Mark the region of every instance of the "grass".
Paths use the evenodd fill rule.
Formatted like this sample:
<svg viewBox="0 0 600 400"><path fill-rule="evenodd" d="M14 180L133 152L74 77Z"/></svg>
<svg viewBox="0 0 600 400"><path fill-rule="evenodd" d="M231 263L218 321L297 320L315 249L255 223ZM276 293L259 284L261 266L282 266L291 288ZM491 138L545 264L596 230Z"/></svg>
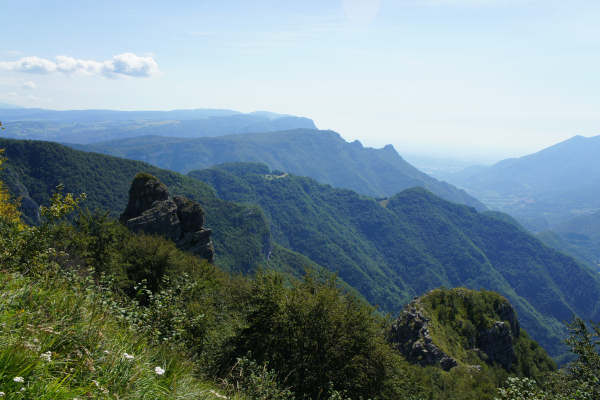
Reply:
<svg viewBox="0 0 600 400"><path fill-rule="evenodd" d="M216 384L201 379L195 375L195 366L186 356L165 346L151 345L128 324L126 320L117 316L109 296L87 284L88 280L77 277L63 277L52 274L34 280L14 272L0 271L0 391L5 399L51 399L55 400L83 398L104 399L218 399L221 391Z"/></svg>

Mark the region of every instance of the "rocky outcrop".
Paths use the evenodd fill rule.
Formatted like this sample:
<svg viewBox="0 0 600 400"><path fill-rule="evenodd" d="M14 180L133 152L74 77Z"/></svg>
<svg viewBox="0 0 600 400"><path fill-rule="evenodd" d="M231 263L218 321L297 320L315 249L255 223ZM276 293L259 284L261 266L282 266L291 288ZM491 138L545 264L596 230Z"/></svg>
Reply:
<svg viewBox="0 0 600 400"><path fill-rule="evenodd" d="M500 321L496 321L491 328L480 332L477 340L479 349L483 354L483 358L487 357L486 361L492 363L496 362L508 371L512 365L516 360L516 356L513 345L513 337L509 326L506 322Z"/></svg>
<svg viewBox="0 0 600 400"><path fill-rule="evenodd" d="M515 312L512 306L507 303L501 303L496 308L496 312L500 320L494 322L491 328L479 332L477 338L477 346L485 355L489 363L497 363L503 366L506 370L510 369L513 363L517 361L517 357L514 348L514 343L519 336L520 332L520 326Z"/></svg>
<svg viewBox="0 0 600 400"><path fill-rule="evenodd" d="M450 320L462 320L461 325L454 321L459 326L471 326L476 329L464 331L456 327L445 330L445 335L455 335L455 342L460 341L467 344L465 350L474 352L482 360L490 364L497 364L509 372L517 360L515 346L520 334L520 326L514 309L506 299L490 298L485 312L479 311L483 314L471 315L466 309L472 308L471 303L472 296L486 296L473 291L459 288L450 290L440 289L430 292L425 297L446 291L446 301L451 303L451 296L455 296L456 305L462 304L463 311L461 315L455 314ZM458 365L459 360L455 359L452 354L445 354L432 338L432 326L428 312L419 298L415 298L411 303L406 306L392 326L389 332L389 340L409 361L423 366L432 365L448 370ZM441 322L436 320L436 326Z"/></svg>
<svg viewBox="0 0 600 400"><path fill-rule="evenodd" d="M214 258L214 248L210 238L211 230L203 227L205 221L203 208L197 203L181 196L171 197L166 186L153 176L141 173L134 178L129 193L129 201L126 209L120 218L121 222L133 231L160 235L174 241L180 249L192 252L212 262Z"/></svg>
<svg viewBox="0 0 600 400"><path fill-rule="evenodd" d="M454 367L458 364L456 360L446 354L434 344L429 331L428 324L430 321L425 315L420 306L416 298L401 313L398 319L392 325L389 335L389 341L406 357L408 361L419 364L423 366L436 365L447 371Z"/></svg>

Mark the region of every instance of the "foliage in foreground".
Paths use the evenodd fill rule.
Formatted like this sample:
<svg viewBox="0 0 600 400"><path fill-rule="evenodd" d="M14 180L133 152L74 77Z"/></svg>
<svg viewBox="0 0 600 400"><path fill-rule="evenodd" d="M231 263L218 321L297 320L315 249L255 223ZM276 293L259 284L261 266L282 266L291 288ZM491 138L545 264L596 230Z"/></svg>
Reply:
<svg viewBox="0 0 600 400"><path fill-rule="evenodd" d="M302 281L271 272L262 272L252 279L230 275L175 248L174 244L158 237L133 234L107 216L84 213L72 224L63 217L78 205L78 198L58 194L52 205L43 209L44 222L38 227L24 227L0 217L4 295L0 301L6 321L2 331L5 351L0 366L3 372L0 391L16 396L21 387L13 378L22 377L29 398L68 398L88 396L115 398L200 398L220 392L232 397L245 393L254 398L272 399L305 398L442 398L442 393L456 393L455 399L482 399L479 384L462 371L448 373L411 366L392 350L383 337L388 322L365 303L337 288L333 278L324 280L310 274ZM489 379L485 393L489 393L497 382ZM56 364L52 369L42 362L49 357Z"/></svg>
<svg viewBox="0 0 600 400"><path fill-rule="evenodd" d="M76 397L136 399L216 398L242 396L263 399L342 399L346 398L465 399L492 399L502 376L489 369L478 371L460 366L448 372L410 365L385 342L384 333L389 323L371 307L337 288L333 279L324 280L309 274L301 281L271 272L260 272L252 279L230 275L176 249L172 243L157 237L132 234L107 216L82 214L73 225L63 217L78 205L77 197L56 195L51 205L43 210L44 221L39 227L27 227L0 216L0 255L3 269L0 273L0 344L0 390L9 398L71 399ZM595 374L575 368L555 379L560 384L541 387L543 392L555 387L569 388ZM587 341L572 342L587 366L596 353Z"/></svg>
<svg viewBox="0 0 600 400"><path fill-rule="evenodd" d="M600 355L598 346L600 345L600 323L586 324L583 320L576 318L569 326L570 334L567 343L576 359L562 371L552 376L545 384L541 385L530 379L522 378L509 378L506 387L498 389L499 398L496 400L594 400L600 398Z"/></svg>
<svg viewBox="0 0 600 400"><path fill-rule="evenodd" d="M196 368L187 353L154 341L125 316L135 310L134 303L113 293L111 286L100 280L95 280L90 272L80 268L68 268L69 254L52 246L61 232L61 219L76 207L81 198L57 193L50 207L42 209L45 220L40 227L27 227L5 213L0 213L0 254L2 266L0 275L0 396L10 399L72 399L76 398L165 399L212 399L219 395L215 385L197 378L194 373Z"/></svg>

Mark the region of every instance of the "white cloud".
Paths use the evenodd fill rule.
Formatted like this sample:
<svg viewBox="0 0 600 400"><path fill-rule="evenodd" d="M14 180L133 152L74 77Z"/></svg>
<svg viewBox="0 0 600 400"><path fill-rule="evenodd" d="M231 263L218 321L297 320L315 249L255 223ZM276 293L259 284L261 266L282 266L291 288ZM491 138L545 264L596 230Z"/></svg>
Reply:
<svg viewBox="0 0 600 400"><path fill-rule="evenodd" d="M37 85L32 81L27 81L23 83L22 86L23 89L36 89Z"/></svg>
<svg viewBox="0 0 600 400"><path fill-rule="evenodd" d="M0 62L0 69L4 69L9 70L30 73L46 74L56 71L56 64L49 60L33 56L34 57L24 57L16 61Z"/></svg>
<svg viewBox="0 0 600 400"><path fill-rule="evenodd" d="M158 72L158 65L152 57L141 57L131 53L124 53L115 56L110 60L104 62L103 69L103 73L108 76L119 75L119 74L123 75L139 77L146 77L154 75Z"/></svg>
<svg viewBox="0 0 600 400"><path fill-rule="evenodd" d="M54 61L34 56L21 58L15 61L8 61L0 62L0 69L26 73L48 74L57 72L68 74L100 75L110 78L115 78L124 76L137 77L150 77L158 74L159 70L158 65L152 56L141 56L131 53L125 53L113 56L110 60L101 61L78 59L67 56L57 56Z"/></svg>

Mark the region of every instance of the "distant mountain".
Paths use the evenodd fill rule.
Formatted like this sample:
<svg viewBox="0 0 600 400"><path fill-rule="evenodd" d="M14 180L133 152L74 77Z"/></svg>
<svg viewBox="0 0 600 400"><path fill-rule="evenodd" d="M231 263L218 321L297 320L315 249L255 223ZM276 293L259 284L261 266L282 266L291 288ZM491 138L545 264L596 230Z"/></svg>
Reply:
<svg viewBox="0 0 600 400"><path fill-rule="evenodd" d="M21 109L22 107L11 104L5 103L0 102L0 109Z"/></svg>
<svg viewBox="0 0 600 400"><path fill-rule="evenodd" d="M286 131L224 136L216 138L182 139L158 137L140 137L95 144L78 148L147 162L161 167L184 173L224 162L264 162L271 168L313 178L320 182L343 188L347 188L363 194L378 197L387 197L407 188L421 186L447 200L472 206L482 211L485 206L465 192L429 176L416 169L402 158L391 145L378 149L363 147L359 141L348 143L337 132L303 129Z"/></svg>
<svg viewBox="0 0 600 400"><path fill-rule="evenodd" d="M200 137L253 132L265 132L297 128L317 128L311 119L262 111L246 114L230 110L199 109L195 110L151 111L78 110L61 111L38 109L0 109L0 119L6 127L5 136L12 138L42 140L84 144L123 138L157 134L175 137Z"/></svg>
<svg viewBox="0 0 600 400"><path fill-rule="evenodd" d="M408 189L388 199L377 201L348 190L336 189L309 179L271 170L263 164L234 163L191 172L189 176L210 184L221 198L247 204L259 204L269 220L274 240L332 270L361 293L373 304L377 304L385 311L395 312L415 296L441 286L493 290L506 296L516 308L526 330L555 357L563 353L562 336L565 331L563 321L571 320L574 314L595 320L600 319L600 280L595 273L566 256L547 247L528 233L509 217L498 213L480 213L472 208L450 203L421 188Z"/></svg>
<svg viewBox="0 0 600 400"><path fill-rule="evenodd" d="M554 227L574 217L591 213L600 210L600 136L588 137L576 136L570 139L533 154L518 158L504 160L490 167L470 168L459 173L446 176L448 181L467 190L491 208L507 212L516 217L530 229L540 231Z"/></svg>
<svg viewBox="0 0 600 400"><path fill-rule="evenodd" d="M600 211L589 215L584 215L575 217L554 227L552 231L539 232L538 237L550 246L583 261L589 265L594 269L600 272Z"/></svg>

